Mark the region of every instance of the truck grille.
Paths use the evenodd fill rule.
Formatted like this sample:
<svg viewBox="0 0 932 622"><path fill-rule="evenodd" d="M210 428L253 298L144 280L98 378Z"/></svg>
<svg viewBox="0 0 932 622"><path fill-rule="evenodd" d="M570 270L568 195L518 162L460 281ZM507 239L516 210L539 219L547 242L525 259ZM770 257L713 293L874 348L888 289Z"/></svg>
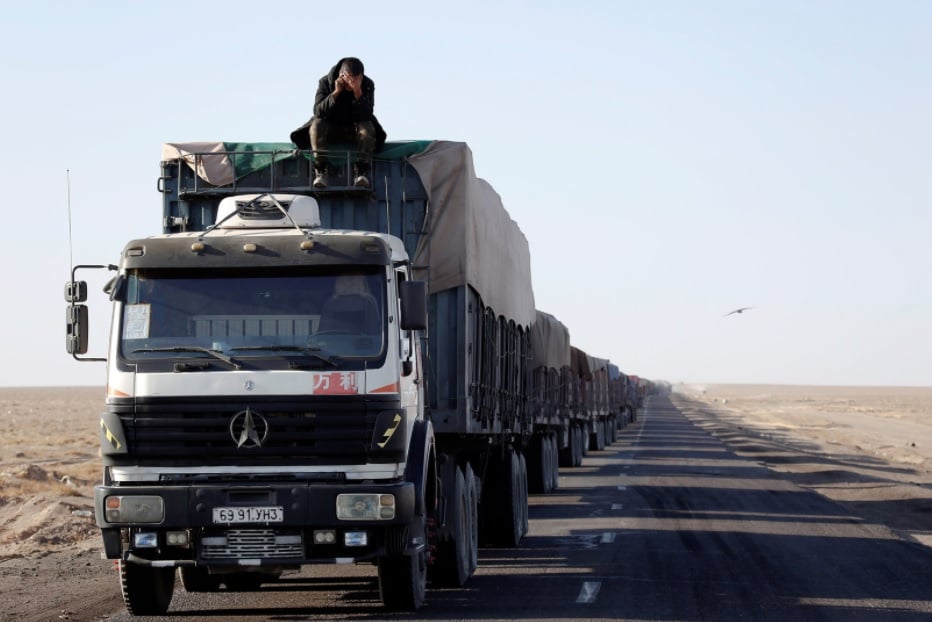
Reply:
<svg viewBox="0 0 932 622"><path fill-rule="evenodd" d="M205 536L201 541L201 558L207 560L270 559L302 559L304 555L303 538L299 531L285 531L279 532L273 529L231 529L221 535Z"/></svg>
<svg viewBox="0 0 932 622"><path fill-rule="evenodd" d="M357 400L341 402L256 402L249 404L238 402L153 401L136 405L134 413L121 413L120 417L132 456L141 463L183 466L212 464L263 465L293 464L298 459L304 464L361 464L366 463L378 412L395 404ZM247 434L243 433L247 409L253 423Z"/></svg>

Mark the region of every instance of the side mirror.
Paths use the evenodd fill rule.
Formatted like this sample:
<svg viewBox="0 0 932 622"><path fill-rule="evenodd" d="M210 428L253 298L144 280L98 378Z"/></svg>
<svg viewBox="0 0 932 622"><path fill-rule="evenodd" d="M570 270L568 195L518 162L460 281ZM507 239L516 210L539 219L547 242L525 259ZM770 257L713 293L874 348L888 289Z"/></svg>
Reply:
<svg viewBox="0 0 932 622"><path fill-rule="evenodd" d="M89 323L87 306L82 304L73 304L66 307L66 349L68 353L73 355L86 354L88 347L88 327Z"/></svg>
<svg viewBox="0 0 932 622"><path fill-rule="evenodd" d="M401 320L400 325L402 330L427 330L427 284L423 281L405 281L400 284Z"/></svg>
<svg viewBox="0 0 932 622"><path fill-rule="evenodd" d="M79 361L106 361L106 358L79 358L78 355L86 354L88 349L89 314L87 305L79 304L86 301L88 289L86 281L78 281L75 277L78 270L87 269L104 269L117 272L118 266L110 264L102 265L92 265L86 264L74 266L71 271L71 280L65 283L65 299L68 304L66 308L66 351ZM119 279L111 285L108 284L111 296L121 291Z"/></svg>
<svg viewBox="0 0 932 622"><path fill-rule="evenodd" d="M86 281L70 281L65 283L65 301L69 303L79 303L87 301L87 285Z"/></svg>

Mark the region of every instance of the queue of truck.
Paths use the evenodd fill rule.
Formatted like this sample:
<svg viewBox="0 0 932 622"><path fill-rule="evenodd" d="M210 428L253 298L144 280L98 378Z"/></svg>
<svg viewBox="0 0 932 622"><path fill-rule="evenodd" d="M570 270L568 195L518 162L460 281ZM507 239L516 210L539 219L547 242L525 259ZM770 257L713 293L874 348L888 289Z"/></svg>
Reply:
<svg viewBox="0 0 932 622"><path fill-rule="evenodd" d="M640 405L655 384L576 348L564 323L535 307L528 242L490 185L475 175L470 149L461 142L415 141L388 144L373 160L371 188L357 188L350 182L352 154L334 151L329 160L342 168L324 191L311 187L313 155L288 143L165 143L161 162L162 232L125 243L118 265L76 266L66 287L67 351L81 361L89 358L87 286L77 273L96 268L114 272L106 288L113 307L107 356L107 398L100 420L103 483L95 488L95 514L106 557L118 561L124 603L133 615L166 614L178 576L187 592L254 589L309 564L371 563L377 565L380 597L388 611L414 611L425 602L428 587L463 586L477 568L479 546L518 546L528 528L528 494L546 494L559 486L558 468L579 466L585 454L614 442L618 429L636 419Z"/></svg>

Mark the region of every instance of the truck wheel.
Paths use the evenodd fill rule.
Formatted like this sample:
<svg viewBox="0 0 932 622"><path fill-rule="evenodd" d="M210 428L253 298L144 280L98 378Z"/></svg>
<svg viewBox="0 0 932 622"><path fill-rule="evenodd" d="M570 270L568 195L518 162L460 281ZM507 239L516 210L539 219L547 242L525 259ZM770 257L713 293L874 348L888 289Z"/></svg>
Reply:
<svg viewBox="0 0 932 622"><path fill-rule="evenodd" d="M541 493L546 494L551 491L552 483L550 460L551 461L549 440L546 435L542 435L539 440L540 462L540 476L542 480Z"/></svg>
<svg viewBox="0 0 932 622"><path fill-rule="evenodd" d="M559 487L559 465L557 440L555 435L549 435L548 439L550 447L550 454L551 458L549 466L550 477L551 479L550 492L557 490Z"/></svg>
<svg viewBox="0 0 932 622"><path fill-rule="evenodd" d="M579 425L580 434L580 438L581 458L587 457L590 446L589 441L588 426Z"/></svg>
<svg viewBox="0 0 932 622"><path fill-rule="evenodd" d="M521 487L526 491L526 482L521 476L518 455L513 449L508 448L502 457L496 456L490 460L490 467L482 492L482 541L487 544L509 547L517 546L523 534L523 514L527 511L521 507L527 504L526 492L522 496Z"/></svg>
<svg viewBox="0 0 932 622"><path fill-rule="evenodd" d="M381 600L388 611L414 611L423 605L426 598L427 570L431 544L428 540L428 521L435 526L441 484L439 474L432 426L429 421L415 423L409 443L409 452L404 479L415 484L415 513L412 520L407 526L391 528L386 532L386 555L378 559L378 581Z"/></svg>
<svg viewBox="0 0 932 622"><path fill-rule="evenodd" d="M520 483L521 497L521 510L523 519L522 522L522 538L528 534L529 530L529 497L527 483L527 466L526 459L523 453L519 453L521 469L521 479ZM554 459L556 459L555 452Z"/></svg>
<svg viewBox="0 0 932 622"><path fill-rule="evenodd" d="M120 559L119 565L122 594L127 611L134 615L163 615L167 612L172 598L175 581L175 567L153 567L130 563Z"/></svg>
<svg viewBox="0 0 932 622"><path fill-rule="evenodd" d="M582 458L581 435L578 425L572 425L570 429L571 439L570 439L572 455L572 464L569 466L576 467L581 466Z"/></svg>
<svg viewBox="0 0 932 622"><path fill-rule="evenodd" d="M567 432L567 446L563 448L559 448L559 441L557 441L558 449L558 468L562 467L566 468L575 466L573 462L574 462L575 451L574 446L574 435L573 428L571 425Z"/></svg>
<svg viewBox="0 0 932 622"><path fill-rule="evenodd" d="M605 447L604 426L604 422L596 419L593 423L593 431L590 435L589 450L602 451Z"/></svg>
<svg viewBox="0 0 932 622"><path fill-rule="evenodd" d="M543 494L547 492L548 468L546 457L546 436L538 434L533 436L529 454L527 459L528 463L528 484L529 492L535 494Z"/></svg>
<svg viewBox="0 0 932 622"><path fill-rule="evenodd" d="M467 463L464 470L464 476L467 494L467 513L469 526L467 540L469 547L469 553L468 557L469 565L469 577L476 571L478 564L478 527L479 523L478 514L478 492L475 475L470 464Z"/></svg>
<svg viewBox="0 0 932 622"><path fill-rule="evenodd" d="M209 574L206 568L200 567L182 567L180 570L182 587L189 593L202 592L215 592L219 590L221 582L220 576Z"/></svg>
<svg viewBox="0 0 932 622"><path fill-rule="evenodd" d="M425 528L424 516L417 517L411 527L420 531L422 544L413 554L392 554L378 559L378 581L381 600L387 610L395 612L418 610L424 603L426 596L427 570L427 547L424 541Z"/></svg>
<svg viewBox="0 0 932 622"><path fill-rule="evenodd" d="M446 515L449 538L438 546L436 553L436 559L430 570L430 581L432 586L441 587L458 587L464 585L470 575L469 560L469 501L465 478L462 470L455 466L454 490L449 494Z"/></svg>

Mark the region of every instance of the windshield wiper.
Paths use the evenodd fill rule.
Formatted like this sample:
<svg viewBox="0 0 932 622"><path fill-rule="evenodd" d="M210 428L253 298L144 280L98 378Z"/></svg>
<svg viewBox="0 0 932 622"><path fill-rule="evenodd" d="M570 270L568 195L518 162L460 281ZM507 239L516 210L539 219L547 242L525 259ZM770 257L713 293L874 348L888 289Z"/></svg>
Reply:
<svg viewBox="0 0 932 622"><path fill-rule="evenodd" d="M226 355L220 351L200 346L172 346L168 347L148 348L141 348L133 350L132 353L149 352L197 352L206 354L220 360L236 369L240 369L242 365L231 357Z"/></svg>
<svg viewBox="0 0 932 622"><path fill-rule="evenodd" d="M300 353L314 357L332 366L338 366L338 364L334 359L336 355L327 354L320 348L316 347L292 345L255 345L251 346L240 346L231 348L231 350L238 351L242 351L246 350L253 351L261 350L285 352L295 352Z"/></svg>

